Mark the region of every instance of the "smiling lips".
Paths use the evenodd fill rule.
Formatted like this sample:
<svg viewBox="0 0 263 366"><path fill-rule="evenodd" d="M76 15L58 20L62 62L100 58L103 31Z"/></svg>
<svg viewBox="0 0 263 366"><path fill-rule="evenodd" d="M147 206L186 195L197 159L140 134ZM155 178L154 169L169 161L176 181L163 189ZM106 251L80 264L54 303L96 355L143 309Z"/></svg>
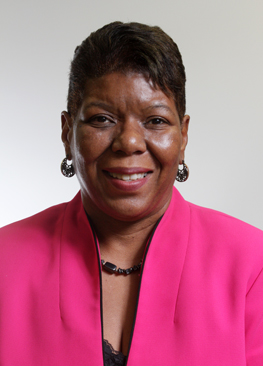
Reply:
<svg viewBox="0 0 263 366"><path fill-rule="evenodd" d="M143 173L141 173L135 174L137 173L131 174L125 174L113 173L109 172L109 175L114 178L117 179L125 181L133 181L144 178L146 177L148 173L147 172Z"/></svg>
<svg viewBox="0 0 263 366"><path fill-rule="evenodd" d="M146 168L140 168L136 167L138 168L110 168L103 171L108 175L108 177L113 179L117 184L118 180L121 184L121 182L126 183L135 183L135 181L141 181L145 179L149 174L153 172L153 171Z"/></svg>

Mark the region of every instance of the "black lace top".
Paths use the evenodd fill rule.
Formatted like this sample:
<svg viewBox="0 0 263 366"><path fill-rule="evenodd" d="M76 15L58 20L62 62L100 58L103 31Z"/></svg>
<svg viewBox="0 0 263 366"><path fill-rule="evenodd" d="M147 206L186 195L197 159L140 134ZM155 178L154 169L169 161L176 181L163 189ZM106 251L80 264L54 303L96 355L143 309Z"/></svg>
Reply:
<svg viewBox="0 0 263 366"><path fill-rule="evenodd" d="M124 356L121 352L115 351L111 344L106 340L104 340L103 342L104 358L104 362L105 360L104 366L125 366L126 360L126 356Z"/></svg>

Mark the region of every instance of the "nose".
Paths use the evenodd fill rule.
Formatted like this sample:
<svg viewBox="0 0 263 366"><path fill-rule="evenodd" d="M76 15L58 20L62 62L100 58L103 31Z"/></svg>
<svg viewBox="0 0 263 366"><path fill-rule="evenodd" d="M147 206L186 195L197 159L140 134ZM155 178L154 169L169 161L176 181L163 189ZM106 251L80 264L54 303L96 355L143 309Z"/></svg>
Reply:
<svg viewBox="0 0 263 366"><path fill-rule="evenodd" d="M140 154L146 151L146 143L143 128L140 123L134 120L125 120L121 125L114 138L112 145L112 152L121 152L127 155Z"/></svg>

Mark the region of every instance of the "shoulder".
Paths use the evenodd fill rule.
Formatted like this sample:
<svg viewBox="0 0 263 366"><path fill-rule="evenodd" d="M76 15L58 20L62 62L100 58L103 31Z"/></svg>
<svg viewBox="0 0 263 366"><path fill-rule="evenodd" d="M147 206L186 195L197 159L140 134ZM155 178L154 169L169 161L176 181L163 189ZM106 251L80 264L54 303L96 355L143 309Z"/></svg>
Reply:
<svg viewBox="0 0 263 366"><path fill-rule="evenodd" d="M32 216L5 226L0 229L0 243L2 244L7 241L8 242L15 240L23 241L23 239L32 238L36 238L40 235L47 235L54 230L62 215L66 208L67 203L63 203L49 208Z"/></svg>
<svg viewBox="0 0 263 366"><path fill-rule="evenodd" d="M62 233L65 226L70 224L66 220L66 212L79 205L81 201L79 193L72 201L56 205L25 219L15 222L0 229L0 277L6 279L17 281L20 275L27 273L29 277L34 273L35 274L46 270L53 262L58 260L60 250Z"/></svg>
<svg viewBox="0 0 263 366"><path fill-rule="evenodd" d="M80 193L78 193L72 201L56 205L49 208L32 216L5 226L0 229L0 262L4 262L6 258L16 257L17 259L28 256L28 258L40 255L49 256L56 248L59 245L62 232L65 225L69 224L64 222L65 220L65 214L67 210L75 209L79 207L79 203L81 202Z"/></svg>
<svg viewBox="0 0 263 366"><path fill-rule="evenodd" d="M24 284L36 284L39 280L42 284L50 277L52 272L56 276L60 265L61 251L65 240L73 240L70 236L73 228L73 233L78 234L79 211L83 210L80 194L77 194L72 201L53 206L43 211L25 219L6 226L0 229L0 296L4 294L8 288L16 289L17 283Z"/></svg>
<svg viewBox="0 0 263 366"><path fill-rule="evenodd" d="M206 208L187 202L189 206L191 214L191 218L195 226L197 226L200 230L204 230L212 235L221 237L224 236L228 236L231 238L240 239L248 239L252 240L255 239L260 241L263 246L263 231L238 219L226 214L212 209Z"/></svg>
<svg viewBox="0 0 263 366"><path fill-rule="evenodd" d="M231 266L233 271L238 271L240 276L243 275L250 279L248 282L252 281L262 270L263 266L263 231L248 224L240 220L223 213L211 209L205 208L188 203L190 210L190 237L191 245L195 245L202 249L203 253L208 260L213 262L216 261L216 265L220 264L221 268Z"/></svg>
<svg viewBox="0 0 263 366"><path fill-rule="evenodd" d="M47 209L37 214L6 226L0 229L0 275L2 282L0 287L2 296L2 287L5 289L13 284L18 283L23 278L37 278L36 274L42 273L48 267L51 260L53 260L59 250L59 241L55 239L60 236L63 220L63 211L65 211L66 204L61 204Z"/></svg>
<svg viewBox="0 0 263 366"><path fill-rule="evenodd" d="M238 219L226 214L212 209L199 206L185 200L181 195L176 188L174 188L172 204L171 205L171 210L173 219L178 215L183 221L185 227L189 216L189 226L190 232L194 232L198 236L204 235L208 238L212 238L215 240L246 242L250 243L254 242L260 244L258 245L263 246L263 231Z"/></svg>

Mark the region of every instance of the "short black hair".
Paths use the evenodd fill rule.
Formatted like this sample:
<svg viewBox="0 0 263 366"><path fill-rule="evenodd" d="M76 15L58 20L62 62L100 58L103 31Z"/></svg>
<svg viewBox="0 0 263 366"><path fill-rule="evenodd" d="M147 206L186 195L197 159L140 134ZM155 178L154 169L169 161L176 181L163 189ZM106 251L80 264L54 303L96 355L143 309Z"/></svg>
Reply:
<svg viewBox="0 0 263 366"><path fill-rule="evenodd" d="M186 81L185 70L180 52L177 46L171 38L160 28L156 26L150 26L134 22L130 23L114 22L103 27L92 33L76 48L74 57L72 61L69 78L68 101L67 109L71 116L75 117L82 102L87 81L91 79L97 78L113 72L126 72L131 71L141 73L153 83L154 87L159 87L165 94L174 98L175 104L181 122L185 112L185 83Z"/></svg>

